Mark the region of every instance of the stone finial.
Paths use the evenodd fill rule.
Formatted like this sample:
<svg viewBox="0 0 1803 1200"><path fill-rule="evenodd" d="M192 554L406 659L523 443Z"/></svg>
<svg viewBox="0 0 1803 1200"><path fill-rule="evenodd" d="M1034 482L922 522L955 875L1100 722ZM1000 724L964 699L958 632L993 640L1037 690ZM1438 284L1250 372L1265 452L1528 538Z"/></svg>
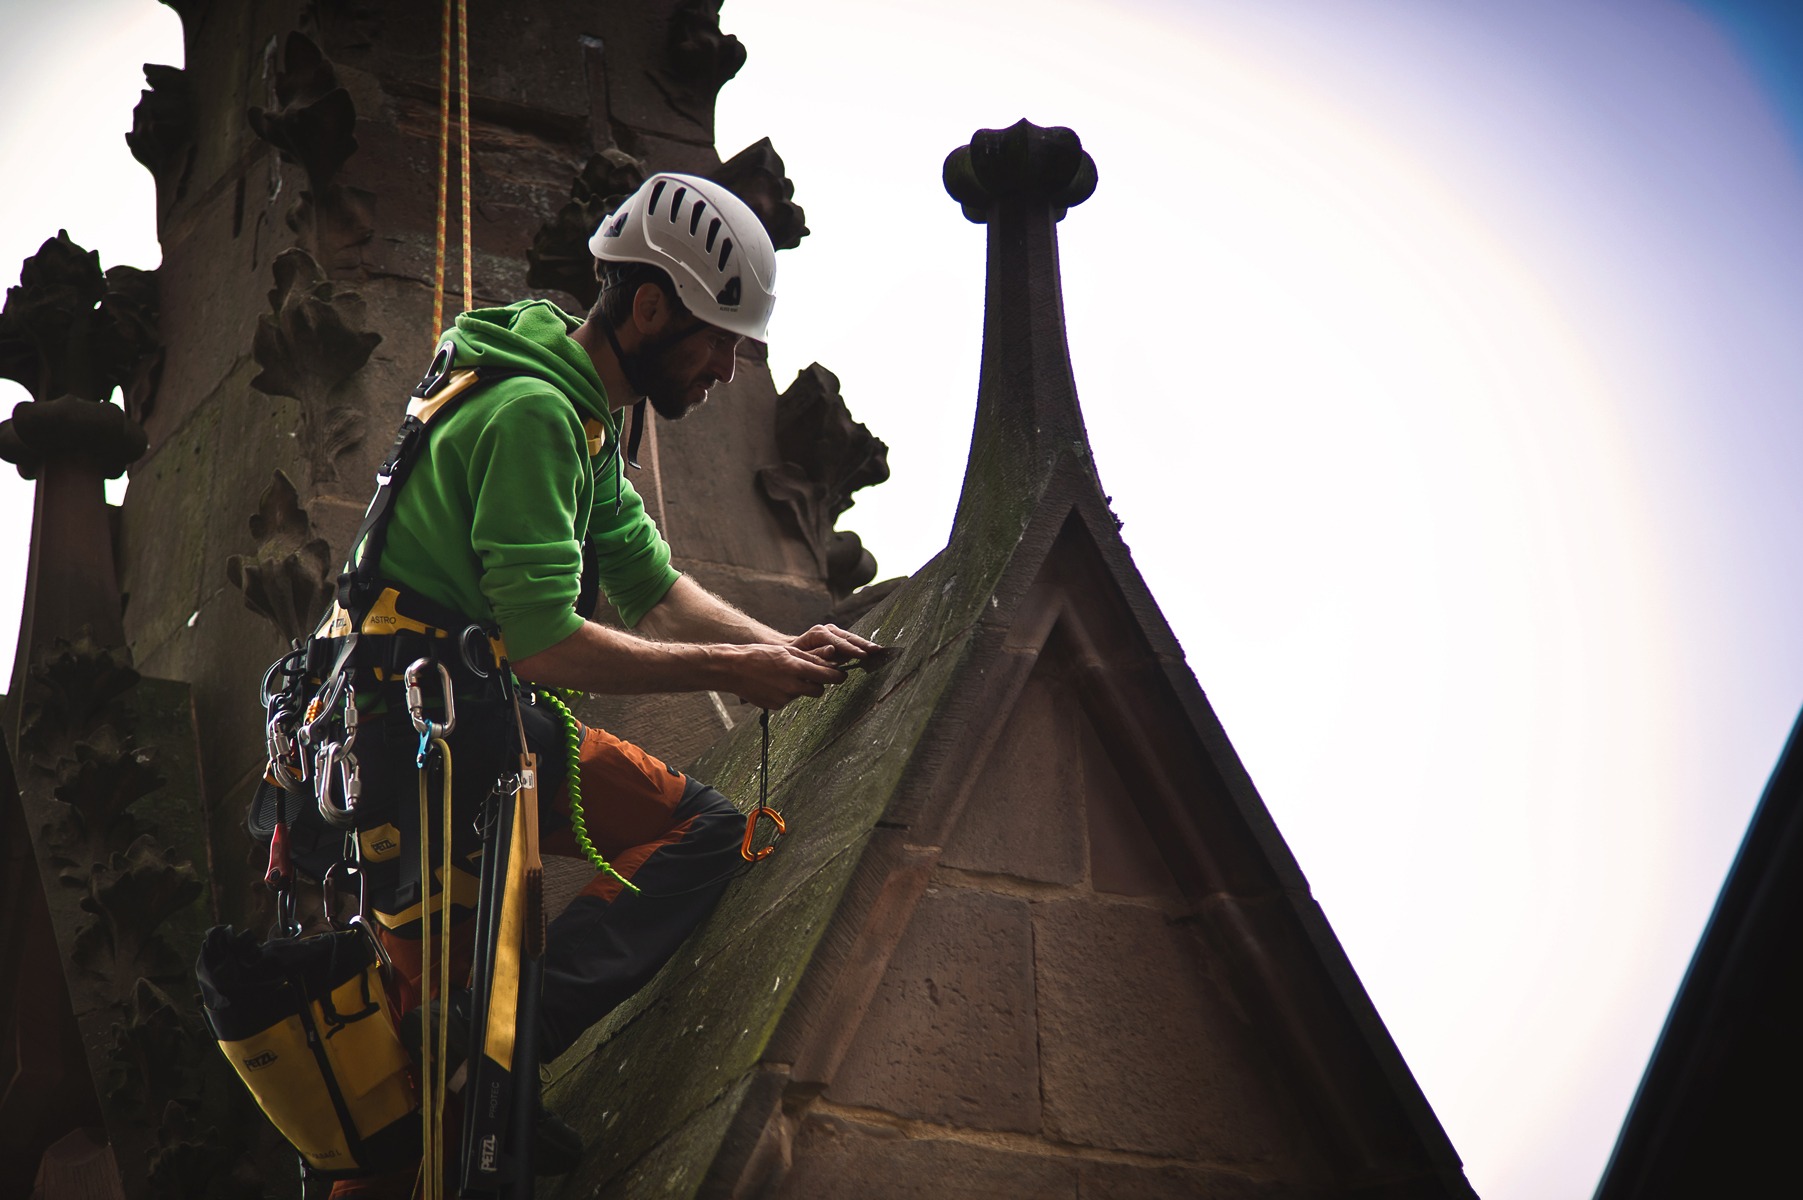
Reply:
<svg viewBox="0 0 1803 1200"><path fill-rule="evenodd" d="M348 91L339 85L333 66L312 40L296 30L285 39L280 67L273 70L273 83L278 107L270 111L253 105L246 115L255 134L278 150L284 160L302 166L309 183L287 215L287 223L327 268L334 271L354 270L361 262L361 249L373 236L374 194L335 182L336 175L357 148L355 107Z"/></svg>
<svg viewBox="0 0 1803 1200"><path fill-rule="evenodd" d="M7 290L4 309L0 311L0 375L17 381L41 401L68 395L91 401L107 401L114 387L128 382L141 361L158 350L156 273L119 265L102 272L97 251L84 250L61 231L21 265L20 284Z"/></svg>
<svg viewBox="0 0 1803 1200"><path fill-rule="evenodd" d="M528 287L560 290L577 298L585 312L599 295L599 282L595 275L594 260L588 249L588 239L606 215L645 180L645 163L616 147L608 147L588 159L572 184L571 197L552 220L539 227L528 253Z"/></svg>
<svg viewBox="0 0 1803 1200"><path fill-rule="evenodd" d="M362 443L365 417L359 406L339 394L339 387L365 365L382 336L363 327L365 312L361 297L328 281L318 263L302 249L292 248L279 255L272 266L276 284L269 293L271 312L260 316L252 353L262 370L250 386L266 394L292 397L300 401L299 435L315 485L336 480L336 457Z"/></svg>
<svg viewBox="0 0 1803 1200"><path fill-rule="evenodd" d="M981 130L945 160L944 185L971 221L988 225L983 352L971 460L954 525L955 537L1008 539L1017 535L1060 459L1073 456L1095 474L1070 364L1064 324L1056 226L1069 209L1092 195L1097 181L1095 165L1070 129L1035 127L1024 120L1005 130Z"/></svg>
<svg viewBox="0 0 1803 1200"><path fill-rule="evenodd" d="M997 204L1043 205L1051 210L1055 221L1093 194L1097 181L1096 167L1075 133L1063 127L1041 128L1022 120L1005 130L979 129L969 144L956 150L946 159L943 174L946 191L960 203L967 218L974 223L988 223Z"/></svg>
<svg viewBox="0 0 1803 1200"><path fill-rule="evenodd" d="M838 378L816 362L798 374L795 382L778 397L776 416L778 450L783 460L780 466L761 468L755 477L768 502L793 525L813 554L834 598L841 599L876 576L876 563L855 533L834 530L837 517L852 505L852 492L885 481L889 476L886 445L852 417L842 397Z"/></svg>
<svg viewBox="0 0 1803 1200"><path fill-rule="evenodd" d="M132 156L158 178L173 167L179 155L183 166L174 193L179 196L185 191L188 170L192 166L194 134L193 99L189 77L183 69L159 64L145 64L143 68L149 88L141 92L140 101L133 111L132 129L124 136Z"/></svg>
<svg viewBox="0 0 1803 1200"><path fill-rule="evenodd" d="M225 565L229 582L243 593L247 607L274 622L289 642L305 636L318 619L332 592L333 562L328 542L314 533L308 515L291 480L279 469L261 495L258 511L249 518L249 529L259 543L253 555L231 555Z"/></svg>
<svg viewBox="0 0 1803 1200"><path fill-rule="evenodd" d="M117 477L147 449L145 432L122 409L106 403L114 388L124 385L141 410L149 405L162 355L157 332L157 275L121 265L102 272L97 253L82 249L62 231L22 265L20 285L8 290L0 319L0 375L26 386L35 399L17 405L12 420L0 424L0 457L15 464L26 479L36 479L47 460L67 455L97 466L106 478Z"/></svg>
<svg viewBox="0 0 1803 1200"><path fill-rule="evenodd" d="M682 0L670 20L667 46L671 65L680 77L713 91L735 76L745 63L748 52L735 36L722 32L719 17L722 0Z"/></svg>
<svg viewBox="0 0 1803 1200"><path fill-rule="evenodd" d="M710 178L726 187L747 203L760 218L777 249L795 248L807 233L804 209L793 201L794 185L787 177L785 166L769 138L764 138L741 151L710 174Z"/></svg>
<svg viewBox="0 0 1803 1200"><path fill-rule="evenodd" d="M103 642L113 643L123 638L121 608L103 481L119 475L148 448L145 432L124 410L106 402L117 385L134 389L140 409L148 405L158 359L156 275L119 266L103 273L97 254L75 245L63 230L22 265L19 286L8 290L0 318L0 375L21 382L35 398L16 405L11 419L0 424L0 456L38 483L24 611L21 616L14 683L38 651L60 637L72 637L84 627Z"/></svg>

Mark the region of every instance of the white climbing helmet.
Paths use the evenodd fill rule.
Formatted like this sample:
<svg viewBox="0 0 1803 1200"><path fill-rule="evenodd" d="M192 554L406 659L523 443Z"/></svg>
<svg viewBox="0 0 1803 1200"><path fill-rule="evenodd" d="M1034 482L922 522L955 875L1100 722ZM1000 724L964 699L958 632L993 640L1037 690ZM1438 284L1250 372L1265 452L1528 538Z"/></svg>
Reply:
<svg viewBox="0 0 1803 1200"><path fill-rule="evenodd" d="M661 173L653 175L602 222L589 241L590 252L600 261L647 263L664 269L671 277L683 304L700 319L739 335L763 341L774 303L775 251L764 225L747 203L716 182L685 174Z"/></svg>

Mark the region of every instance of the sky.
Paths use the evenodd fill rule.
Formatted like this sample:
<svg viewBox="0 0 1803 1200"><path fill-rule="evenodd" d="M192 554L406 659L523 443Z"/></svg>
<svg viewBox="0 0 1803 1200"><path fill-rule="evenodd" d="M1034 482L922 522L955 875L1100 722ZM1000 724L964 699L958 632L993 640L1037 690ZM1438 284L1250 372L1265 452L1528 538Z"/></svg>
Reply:
<svg viewBox="0 0 1803 1200"><path fill-rule="evenodd" d="M900 0L887 6L732 0L722 18L751 56L718 100L722 154L769 135L786 162L812 234L782 257L769 355L779 388L813 360L838 373L851 411L891 445L892 481L863 493L840 524L861 533L886 575L911 571L943 546L961 478L978 373L984 236L942 192L940 163L976 129L1027 119L1074 128L1099 166L1099 189L1060 225L1071 355L1100 472L1138 563L1371 997L1484 1197L1543 1200L1591 1195L1724 874L1803 697L1800 434L1803 146L1802 21L1766 3L1657 0L1115 0ZM0 0L1 277L61 226L108 264L156 265L151 181L123 146L145 61L180 62L178 20L151 0L72 0L52 8ZM15 627L31 485L0 478L0 624Z"/></svg>

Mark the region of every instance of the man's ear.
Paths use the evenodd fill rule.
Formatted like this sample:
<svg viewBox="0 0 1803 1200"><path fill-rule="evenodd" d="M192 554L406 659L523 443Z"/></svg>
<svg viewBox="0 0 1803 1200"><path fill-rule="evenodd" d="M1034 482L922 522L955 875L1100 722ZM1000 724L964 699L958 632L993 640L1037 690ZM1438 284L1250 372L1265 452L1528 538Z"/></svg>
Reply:
<svg viewBox="0 0 1803 1200"><path fill-rule="evenodd" d="M642 335L653 332L667 319L669 305L662 288L650 281L640 285L634 294L632 310L633 321Z"/></svg>

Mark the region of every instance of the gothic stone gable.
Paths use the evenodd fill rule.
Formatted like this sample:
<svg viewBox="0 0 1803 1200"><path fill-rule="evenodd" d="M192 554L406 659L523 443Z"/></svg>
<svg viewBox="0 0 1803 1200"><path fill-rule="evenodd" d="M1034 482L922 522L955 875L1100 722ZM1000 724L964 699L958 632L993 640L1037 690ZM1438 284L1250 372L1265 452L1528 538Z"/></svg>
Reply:
<svg viewBox="0 0 1803 1200"><path fill-rule="evenodd" d="M772 719L771 793L793 830L774 856L733 884L719 912L646 990L555 1065L550 1100L589 1133L590 1157L558 1194L609 1197L1077 1197L1250 1196L1471 1197L1455 1154L1380 1022L1132 562L1093 466L1063 342L1054 225L1095 186L1094 166L1069 132L1026 125L981 133L947 162L948 189L991 230L983 380L964 491L949 546L859 624L893 653L820 700L796 702ZM704 755L695 772L742 799L757 795L758 729L744 724Z"/></svg>

